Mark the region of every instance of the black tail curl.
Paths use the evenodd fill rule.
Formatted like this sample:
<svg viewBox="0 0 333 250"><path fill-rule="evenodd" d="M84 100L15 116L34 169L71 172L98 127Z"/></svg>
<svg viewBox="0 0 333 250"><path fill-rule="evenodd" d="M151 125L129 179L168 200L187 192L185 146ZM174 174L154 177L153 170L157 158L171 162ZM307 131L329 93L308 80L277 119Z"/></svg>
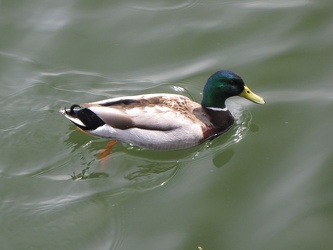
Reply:
<svg viewBox="0 0 333 250"><path fill-rule="evenodd" d="M69 112L66 113L71 116L80 120L85 126L81 126L81 125L75 123L75 125L84 130L94 130L101 126L103 126L105 123L101 118L88 108L83 108L79 105L75 104L73 104L70 108Z"/></svg>
<svg viewBox="0 0 333 250"><path fill-rule="evenodd" d="M77 104L73 104L70 108L70 110L69 115L73 116L77 114L77 113L81 108L81 106ZM75 108L80 108L77 110L75 110Z"/></svg>

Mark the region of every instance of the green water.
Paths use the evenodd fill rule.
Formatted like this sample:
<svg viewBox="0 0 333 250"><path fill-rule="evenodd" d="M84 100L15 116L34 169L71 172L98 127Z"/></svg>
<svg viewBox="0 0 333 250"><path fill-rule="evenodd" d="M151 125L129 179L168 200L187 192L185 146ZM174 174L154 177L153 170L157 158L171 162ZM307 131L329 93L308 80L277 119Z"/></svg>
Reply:
<svg viewBox="0 0 333 250"><path fill-rule="evenodd" d="M258 250L333 249L333 147L333 95L333 2L328 0L313 0L165 1L140 0L136 1L37 0L33 1L0 1L0 128L1 138L0 167L0 249L93 249L196 250L199 246L206 250ZM267 103L261 106L233 97L228 103L238 121L231 130L214 140L190 149L171 152L155 152L117 144L103 169L97 153L106 146L107 140L82 134L57 111L71 104L127 95L158 92L179 93L200 101L203 86L209 75L220 69L230 69L240 74L253 91L264 97Z"/></svg>

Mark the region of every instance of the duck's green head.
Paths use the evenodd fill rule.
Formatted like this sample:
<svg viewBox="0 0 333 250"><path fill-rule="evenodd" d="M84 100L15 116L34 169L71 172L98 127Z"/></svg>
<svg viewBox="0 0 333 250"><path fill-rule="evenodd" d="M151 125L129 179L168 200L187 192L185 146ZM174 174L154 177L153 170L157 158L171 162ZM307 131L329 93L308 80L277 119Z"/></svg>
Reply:
<svg viewBox="0 0 333 250"><path fill-rule="evenodd" d="M264 104L265 102L263 98L255 94L247 87L239 75L231 71L222 70L217 72L210 76L204 88L203 93L202 106L208 108L212 108L221 109L225 108L225 102L227 98L234 96L240 96L259 104Z"/></svg>

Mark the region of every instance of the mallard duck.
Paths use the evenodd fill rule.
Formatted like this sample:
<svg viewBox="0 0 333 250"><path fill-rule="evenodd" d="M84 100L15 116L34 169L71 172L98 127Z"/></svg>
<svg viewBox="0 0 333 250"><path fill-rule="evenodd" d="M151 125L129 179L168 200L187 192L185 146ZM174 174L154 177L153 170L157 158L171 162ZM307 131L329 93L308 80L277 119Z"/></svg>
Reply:
<svg viewBox="0 0 333 250"><path fill-rule="evenodd" d="M265 104L264 99L252 92L244 83L241 77L232 71L220 70L209 77L203 91L203 96L201 104L195 102L189 98L181 95L173 94L149 94L114 98L95 102L85 103L79 105L75 104L68 109L61 110L65 117L72 121L79 129L91 135L108 138L149 149L162 150L172 150L188 148L199 144L208 139L211 139L227 131L234 124L234 118L226 106L225 102L227 98L234 96L240 96L259 104Z"/></svg>

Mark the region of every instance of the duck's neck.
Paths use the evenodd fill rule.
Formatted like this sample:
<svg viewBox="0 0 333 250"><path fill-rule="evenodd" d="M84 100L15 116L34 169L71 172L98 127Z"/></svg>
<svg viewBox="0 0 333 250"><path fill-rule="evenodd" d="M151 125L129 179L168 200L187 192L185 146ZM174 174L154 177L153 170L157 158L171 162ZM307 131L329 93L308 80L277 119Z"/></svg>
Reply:
<svg viewBox="0 0 333 250"><path fill-rule="evenodd" d="M210 107L203 107L206 109L214 111L227 111L228 110L226 106L224 108Z"/></svg>
<svg viewBox="0 0 333 250"><path fill-rule="evenodd" d="M201 103L202 106L208 109L215 110L222 110L226 109L225 100L224 98L218 99L207 98L203 98L202 102Z"/></svg>
<svg viewBox="0 0 333 250"><path fill-rule="evenodd" d="M208 109L222 110L226 108L225 102L228 97L229 96L224 96L223 94L214 92L210 92L209 95L204 92L203 98L201 104L204 107Z"/></svg>

